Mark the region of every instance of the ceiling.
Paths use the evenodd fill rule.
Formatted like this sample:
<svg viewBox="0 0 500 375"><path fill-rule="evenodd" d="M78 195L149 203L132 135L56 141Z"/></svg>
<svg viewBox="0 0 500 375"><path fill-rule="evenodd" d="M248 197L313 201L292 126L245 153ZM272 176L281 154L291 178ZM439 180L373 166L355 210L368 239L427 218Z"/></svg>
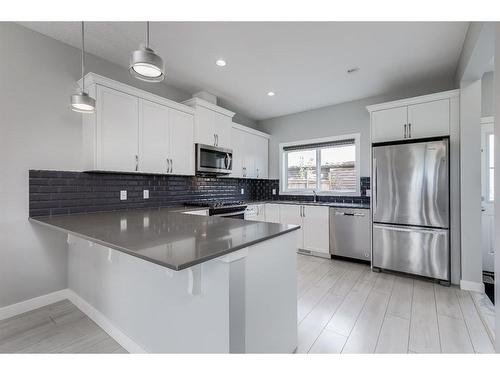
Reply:
<svg viewBox="0 0 500 375"><path fill-rule="evenodd" d="M466 22L227 22L153 22L151 26L151 46L164 58L167 74L165 82L192 93L205 90L219 96L231 109L255 120L259 120L377 95L429 78L454 76L468 26ZM128 68L129 53L144 42L145 24L134 22L88 22L86 26L86 51ZM80 46L80 24L73 22L23 22L24 26L76 47ZM227 67L221 68L214 64L220 58L227 60ZM350 74L345 73L351 67L359 67L360 71ZM275 97L267 97L267 91L275 91Z"/></svg>

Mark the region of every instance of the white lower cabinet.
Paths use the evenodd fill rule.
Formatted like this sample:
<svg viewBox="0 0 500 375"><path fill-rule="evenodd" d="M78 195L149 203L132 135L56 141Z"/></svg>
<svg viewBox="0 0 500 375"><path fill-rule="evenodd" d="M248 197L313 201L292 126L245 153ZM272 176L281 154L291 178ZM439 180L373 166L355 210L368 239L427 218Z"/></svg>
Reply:
<svg viewBox="0 0 500 375"><path fill-rule="evenodd" d="M266 222L275 223L280 223L280 213L279 204L272 204L268 203L266 204L265 205L265 220Z"/></svg>
<svg viewBox="0 0 500 375"><path fill-rule="evenodd" d="M298 234L298 248L318 253L329 254L329 207L325 206L285 204L279 204L280 219L280 223L285 224L293 224L302 226Z"/></svg>
<svg viewBox="0 0 500 375"><path fill-rule="evenodd" d="M329 207L323 206L303 205L303 232L304 242L303 249L321 253L329 254Z"/></svg>
<svg viewBox="0 0 500 375"><path fill-rule="evenodd" d="M300 225L301 227L297 232L297 245L299 249L303 249L303 225L301 211L302 213L302 206L293 204L289 205L285 204L279 204L280 220L280 224L287 224Z"/></svg>

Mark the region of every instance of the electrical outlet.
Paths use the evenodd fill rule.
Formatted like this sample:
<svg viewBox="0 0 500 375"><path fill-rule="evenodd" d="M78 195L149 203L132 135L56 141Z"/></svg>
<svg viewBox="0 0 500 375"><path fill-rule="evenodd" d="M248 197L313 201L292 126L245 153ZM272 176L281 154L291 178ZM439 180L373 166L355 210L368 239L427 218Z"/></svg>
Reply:
<svg viewBox="0 0 500 375"><path fill-rule="evenodd" d="M127 191L125 190L121 190L120 193L120 200L127 200Z"/></svg>
<svg viewBox="0 0 500 375"><path fill-rule="evenodd" d="M147 189L143 190L143 198L145 199L149 199L149 190L145 190Z"/></svg>
<svg viewBox="0 0 500 375"><path fill-rule="evenodd" d="M272 195L276 195L276 189L272 189Z"/></svg>
<svg viewBox="0 0 500 375"><path fill-rule="evenodd" d="M244 195L244 188L241 188L241 195Z"/></svg>

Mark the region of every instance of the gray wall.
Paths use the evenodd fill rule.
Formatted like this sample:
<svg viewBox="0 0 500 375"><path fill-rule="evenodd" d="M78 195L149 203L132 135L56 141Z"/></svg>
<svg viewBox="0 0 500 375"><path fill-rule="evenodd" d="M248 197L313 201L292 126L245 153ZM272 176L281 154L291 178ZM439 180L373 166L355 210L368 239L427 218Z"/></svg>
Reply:
<svg viewBox="0 0 500 375"><path fill-rule="evenodd" d="M494 116L494 72L488 72L483 75L481 82L481 116L484 117L490 116Z"/></svg>
<svg viewBox="0 0 500 375"><path fill-rule="evenodd" d="M257 122L258 128L263 131L272 135L269 145L269 178L279 178L279 143L353 133L361 133L360 176L369 176L370 140L369 126L370 122L369 115L366 106L372 104L442 91L454 88L452 79L435 79L398 90L393 93L325 107Z"/></svg>
<svg viewBox="0 0 500 375"><path fill-rule="evenodd" d="M80 72L80 54L79 50L12 23L0 23L0 59L2 66L0 73L0 85L2 89L0 132L0 158L3 162L0 173L0 307L52 292L67 287L66 267L67 257L65 237L50 230L40 228L28 222L28 169L43 169L76 170L82 169L82 140L81 115L68 110L69 97L75 91ZM174 100L188 99L189 94L164 84L158 85L143 83L131 78L126 69L92 56L88 56L88 70L147 90Z"/></svg>

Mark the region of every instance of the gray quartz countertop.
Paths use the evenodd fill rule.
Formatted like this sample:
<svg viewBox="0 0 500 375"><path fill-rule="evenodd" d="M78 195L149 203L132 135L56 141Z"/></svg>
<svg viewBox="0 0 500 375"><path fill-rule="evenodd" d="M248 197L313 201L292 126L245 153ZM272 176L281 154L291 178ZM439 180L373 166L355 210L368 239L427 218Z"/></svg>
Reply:
<svg viewBox="0 0 500 375"><path fill-rule="evenodd" d="M266 203L279 204L285 204L306 205L310 205L325 206L337 208L370 209L370 203L348 203L330 202L318 201L320 202L306 201L296 201L289 200L291 201L281 200L270 200L268 201L251 201L245 202L249 205L254 204L262 204Z"/></svg>
<svg viewBox="0 0 500 375"><path fill-rule="evenodd" d="M88 240L174 270L181 270L209 260L298 229L300 226L248 221L237 219L191 215L182 213L187 208L158 208L154 209L139 209L92 213L29 218L31 221Z"/></svg>

